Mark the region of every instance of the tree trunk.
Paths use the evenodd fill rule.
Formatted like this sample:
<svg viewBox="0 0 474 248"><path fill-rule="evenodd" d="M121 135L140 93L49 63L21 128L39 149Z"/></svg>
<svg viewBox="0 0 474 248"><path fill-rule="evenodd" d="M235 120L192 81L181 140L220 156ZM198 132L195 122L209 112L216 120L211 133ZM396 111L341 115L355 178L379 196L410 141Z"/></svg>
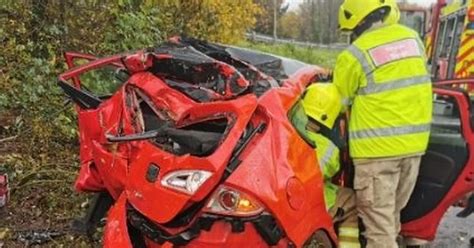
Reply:
<svg viewBox="0 0 474 248"><path fill-rule="evenodd" d="M324 23L323 12L324 4L324 0L319 0L317 1L318 15L318 31L319 43L322 44L324 40Z"/></svg>
<svg viewBox="0 0 474 248"><path fill-rule="evenodd" d="M335 30L333 30L333 16L334 18L333 7L332 8L334 1L327 1L328 3L328 12L327 10L328 18L328 41L327 39L328 44L330 44L332 43L333 35L332 35Z"/></svg>

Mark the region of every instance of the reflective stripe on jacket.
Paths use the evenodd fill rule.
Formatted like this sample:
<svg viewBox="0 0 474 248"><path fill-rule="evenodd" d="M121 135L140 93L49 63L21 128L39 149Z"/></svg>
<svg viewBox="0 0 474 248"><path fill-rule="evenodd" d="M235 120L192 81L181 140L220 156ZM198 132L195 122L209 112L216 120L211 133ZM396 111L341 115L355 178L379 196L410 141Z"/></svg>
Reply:
<svg viewBox="0 0 474 248"><path fill-rule="evenodd" d="M338 57L334 73L334 83L338 88L346 104L352 104L349 125L349 145L351 157L356 158L370 158L399 156L425 152L429 136L432 108L432 93L430 76L426 64L423 45L415 31L401 25L396 24L376 28L368 31L360 37Z"/></svg>
<svg viewBox="0 0 474 248"><path fill-rule="evenodd" d="M338 232L338 234L339 248L359 248L361 247L359 239L359 232L360 232L358 227L346 227L342 226L344 227L339 227Z"/></svg>
<svg viewBox="0 0 474 248"><path fill-rule="evenodd" d="M326 204L326 208L329 209L335 205L338 188L339 187L331 182L332 178L340 169L339 150L335 144L324 136L318 133L307 131L307 133L310 139L316 143L316 149L315 149L318 160L319 165L324 177L324 195Z"/></svg>

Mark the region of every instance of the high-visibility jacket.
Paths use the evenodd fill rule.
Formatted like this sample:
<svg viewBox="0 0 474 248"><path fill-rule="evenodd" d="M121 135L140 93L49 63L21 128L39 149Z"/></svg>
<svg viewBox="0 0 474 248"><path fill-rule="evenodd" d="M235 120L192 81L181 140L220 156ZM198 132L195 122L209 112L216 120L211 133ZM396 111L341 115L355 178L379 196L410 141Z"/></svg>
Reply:
<svg viewBox="0 0 474 248"><path fill-rule="evenodd" d="M315 152L318 159L318 163L322 172L324 180L324 196L327 210L335 207L339 187L332 183L332 177L340 170L340 162L339 158L340 154L339 148L329 139L325 136L319 133L310 132L306 128L308 121L308 117L305 113L301 103L297 102L294 107L290 110L289 117L293 125L303 139L313 146L316 146ZM339 224L338 232L339 242L338 247L345 248L360 248L359 237L359 231L357 221L353 224L348 218ZM344 201L347 205L346 199L338 199ZM339 211L331 211L336 213Z"/></svg>
<svg viewBox="0 0 474 248"><path fill-rule="evenodd" d="M300 101L295 104L289 114L289 117L293 125L300 135L304 139L315 148L315 150L319 165L324 178L324 196L327 210L334 206L338 189L338 186L331 183L332 177L339 171L340 167L339 153L340 153L339 149L331 140L319 133L310 132L306 128L308 121L308 117L305 113Z"/></svg>
<svg viewBox="0 0 474 248"><path fill-rule="evenodd" d="M319 165L324 177L324 196L327 210L334 206L336 199L338 188L338 186L332 183L332 177L336 175L339 170L340 170L339 149L333 142L321 134L308 131L307 132L308 137L316 144L316 149L315 149L318 160Z"/></svg>
<svg viewBox="0 0 474 248"><path fill-rule="evenodd" d="M401 156L422 153L426 150L429 136L432 108L432 97L431 80L426 64L423 45L416 32L402 25L395 24L371 29L362 34L356 41L340 54L337 60L334 72L334 83L338 88L346 104L351 105L351 114L349 124L349 145L351 157L356 158L371 158Z"/></svg>
<svg viewBox="0 0 474 248"><path fill-rule="evenodd" d="M341 189L336 185L332 183L332 178L337 174L340 169L340 149L329 139L321 134L308 131L307 133L309 138L316 144L316 151L319 165L323 174L324 180L324 196L327 209L338 208L336 204L338 192ZM338 247L345 248L360 248L359 235L359 230L357 225L357 221L353 222L345 220L338 224L338 236L339 242ZM333 211L336 213L339 211Z"/></svg>

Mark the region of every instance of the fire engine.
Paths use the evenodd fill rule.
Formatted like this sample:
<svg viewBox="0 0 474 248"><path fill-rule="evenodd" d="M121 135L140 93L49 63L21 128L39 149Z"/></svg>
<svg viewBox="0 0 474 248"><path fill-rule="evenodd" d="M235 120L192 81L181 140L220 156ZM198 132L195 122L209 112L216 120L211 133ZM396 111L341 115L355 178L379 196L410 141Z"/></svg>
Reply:
<svg viewBox="0 0 474 248"><path fill-rule="evenodd" d="M430 9L426 9L416 6L405 4L400 4L401 16L401 22L417 30L424 39L426 43L426 51L428 60L431 66L432 77L437 81L442 80L474 78L474 0L438 0ZM474 92L474 87L467 86L469 92Z"/></svg>

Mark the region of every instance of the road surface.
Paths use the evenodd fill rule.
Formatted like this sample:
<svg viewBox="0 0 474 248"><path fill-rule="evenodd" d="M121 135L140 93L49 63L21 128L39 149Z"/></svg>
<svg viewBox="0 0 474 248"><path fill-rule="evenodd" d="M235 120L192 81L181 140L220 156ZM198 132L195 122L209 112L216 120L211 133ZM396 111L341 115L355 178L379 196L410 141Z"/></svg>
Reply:
<svg viewBox="0 0 474 248"><path fill-rule="evenodd" d="M456 217L456 215L462 208L451 208L444 217L438 230L437 238L433 243L428 246L431 248L470 248L474 246L470 246L470 239L474 237L474 214L465 219Z"/></svg>

